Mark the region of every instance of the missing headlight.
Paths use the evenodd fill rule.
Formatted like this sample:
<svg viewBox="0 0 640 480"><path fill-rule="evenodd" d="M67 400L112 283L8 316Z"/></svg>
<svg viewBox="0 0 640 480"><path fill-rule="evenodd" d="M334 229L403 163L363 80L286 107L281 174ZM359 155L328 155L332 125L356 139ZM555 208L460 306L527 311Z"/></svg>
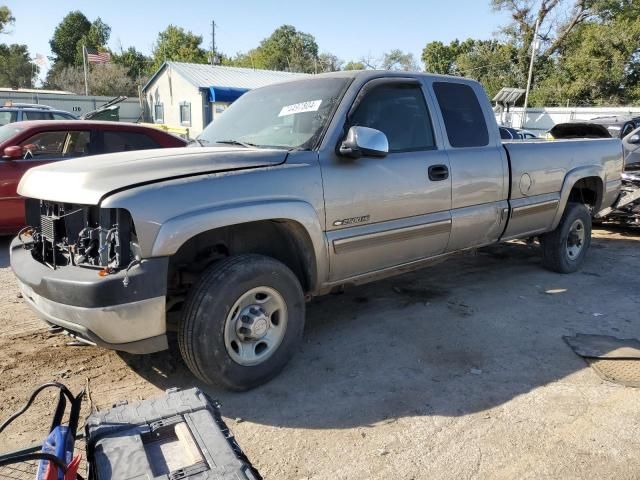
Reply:
<svg viewBox="0 0 640 480"><path fill-rule="evenodd" d="M33 236L33 243L29 245L35 258L53 268L68 265L72 265L107 268L113 270L124 268L132 261L132 243L135 244L135 233L130 214L125 209L102 209L98 207L57 203L44 201L34 201L30 199L27 204L27 220L36 227Z"/></svg>

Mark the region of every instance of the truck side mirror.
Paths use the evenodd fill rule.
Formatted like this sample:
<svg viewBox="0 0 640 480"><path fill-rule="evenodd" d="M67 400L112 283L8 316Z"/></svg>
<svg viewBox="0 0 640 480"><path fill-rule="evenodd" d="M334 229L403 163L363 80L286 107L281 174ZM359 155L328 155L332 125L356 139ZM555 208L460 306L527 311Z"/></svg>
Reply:
<svg viewBox="0 0 640 480"><path fill-rule="evenodd" d="M633 144L640 144L640 134L634 134L630 136L630 137L627 141L628 143Z"/></svg>
<svg viewBox="0 0 640 480"><path fill-rule="evenodd" d="M358 158L362 156L385 157L389 151L389 145L386 135L382 132L376 129L360 126L351 126L345 139L340 146L339 150L340 154L346 156L354 158Z"/></svg>
<svg viewBox="0 0 640 480"><path fill-rule="evenodd" d="M23 152L22 147L18 146L10 146L5 148L3 154L4 154L3 158L9 160L21 159L23 156Z"/></svg>

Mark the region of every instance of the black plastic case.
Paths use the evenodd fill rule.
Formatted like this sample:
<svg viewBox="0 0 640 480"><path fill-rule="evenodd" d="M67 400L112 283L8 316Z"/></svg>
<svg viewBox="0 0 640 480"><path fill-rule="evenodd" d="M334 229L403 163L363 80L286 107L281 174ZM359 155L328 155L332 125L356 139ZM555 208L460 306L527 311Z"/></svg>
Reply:
<svg viewBox="0 0 640 480"><path fill-rule="evenodd" d="M241 450L221 417L219 404L211 399L199 389L194 388L187 390L171 389L161 396L133 404L116 406L110 410L91 414L87 419L85 426L90 477L95 480L210 480L240 479L255 480L261 479Z"/></svg>

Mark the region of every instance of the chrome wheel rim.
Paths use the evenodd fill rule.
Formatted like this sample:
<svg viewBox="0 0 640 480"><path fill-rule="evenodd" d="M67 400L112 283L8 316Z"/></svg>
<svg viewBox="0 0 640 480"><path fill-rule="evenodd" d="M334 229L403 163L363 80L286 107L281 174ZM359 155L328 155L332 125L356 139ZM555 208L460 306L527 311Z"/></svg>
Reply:
<svg viewBox="0 0 640 480"><path fill-rule="evenodd" d="M265 361L277 350L283 339L286 330L288 317L286 304L281 294L271 287L261 286L247 291L236 300L229 312L225 322L224 335L225 345L227 352L234 362L244 366L251 366L259 364Z"/></svg>
<svg viewBox="0 0 640 480"><path fill-rule="evenodd" d="M572 224L570 228L566 243L566 252L569 259L574 260L579 256L584 246L585 238L586 237L585 228L583 221L577 218Z"/></svg>

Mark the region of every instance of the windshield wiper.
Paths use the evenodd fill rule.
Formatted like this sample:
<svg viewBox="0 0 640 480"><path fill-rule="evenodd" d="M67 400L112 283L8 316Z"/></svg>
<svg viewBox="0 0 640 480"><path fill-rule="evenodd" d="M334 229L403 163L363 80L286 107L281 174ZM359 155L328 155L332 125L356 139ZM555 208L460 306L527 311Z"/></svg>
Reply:
<svg viewBox="0 0 640 480"><path fill-rule="evenodd" d="M239 145L248 148L256 147L260 147L259 145L252 143L236 140L230 139L232 140L219 140L214 143L222 144Z"/></svg>
<svg viewBox="0 0 640 480"><path fill-rule="evenodd" d="M188 145L198 144L199 146L204 147L206 142L207 144L208 142L209 141L198 139L200 138L193 138L195 139L191 139L188 143Z"/></svg>

